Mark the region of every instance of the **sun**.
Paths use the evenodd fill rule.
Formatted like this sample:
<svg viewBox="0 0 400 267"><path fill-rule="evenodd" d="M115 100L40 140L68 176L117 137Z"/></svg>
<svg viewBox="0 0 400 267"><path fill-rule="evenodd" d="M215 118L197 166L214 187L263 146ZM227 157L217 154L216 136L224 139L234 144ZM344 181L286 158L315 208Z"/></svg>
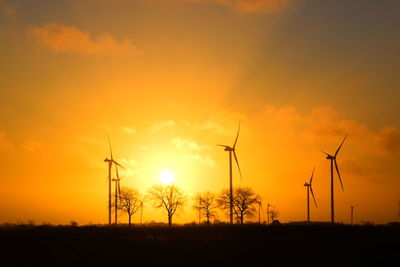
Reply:
<svg viewBox="0 0 400 267"><path fill-rule="evenodd" d="M160 173L159 178L160 182L165 185L169 185L172 184L175 178L175 175L169 170L164 170Z"/></svg>

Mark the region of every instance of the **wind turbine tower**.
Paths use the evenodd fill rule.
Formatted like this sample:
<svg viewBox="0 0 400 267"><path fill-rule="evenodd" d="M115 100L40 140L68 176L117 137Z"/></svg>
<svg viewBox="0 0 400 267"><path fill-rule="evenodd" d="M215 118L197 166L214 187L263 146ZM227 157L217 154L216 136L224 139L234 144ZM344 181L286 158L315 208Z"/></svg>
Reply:
<svg viewBox="0 0 400 267"><path fill-rule="evenodd" d="M236 153L236 146L239 135L240 129L240 124L239 122L239 126L235 141L234 142L233 146L221 145L217 145L220 146L221 146L225 148L224 151L228 151L229 153L229 175L230 191L229 195L230 203L230 224L233 224L233 191L232 172L232 153L234 157L239 171L241 179L242 177L242 176L239 164Z"/></svg>
<svg viewBox="0 0 400 267"><path fill-rule="evenodd" d="M351 212L351 225L353 225L353 221L354 209L355 206L350 206Z"/></svg>
<svg viewBox="0 0 400 267"><path fill-rule="evenodd" d="M307 186L307 221L310 222L310 198L309 196L311 191L311 194L313 198L315 206L317 207L317 206L314 194L312 188L312 182L314 174L315 168L314 166L312 173L309 183L305 182L304 185L306 188Z"/></svg>
<svg viewBox="0 0 400 267"><path fill-rule="evenodd" d="M117 166L119 166L124 169L125 168L113 159L112 149L110 139L108 134L108 138L110 153L110 158L104 158L106 159L103 161L108 163L108 223L111 224L111 213L112 205L111 201L112 197L112 193L111 184L112 180L111 176L112 164L114 164Z"/></svg>
<svg viewBox="0 0 400 267"><path fill-rule="evenodd" d="M343 140L342 142L336 151L334 155L329 154L323 151L320 151L325 154L326 154L326 159L330 160L330 164L331 182L331 223L334 223L334 171L333 167L335 164L336 171L338 175L339 180L341 185L342 191L344 191L343 183L342 182L341 177L336 159L339 152L343 144L347 137L347 135L346 135Z"/></svg>
<svg viewBox="0 0 400 267"><path fill-rule="evenodd" d="M272 207L277 208L269 203L267 205L267 224L270 224L269 217L270 219L270 207Z"/></svg>

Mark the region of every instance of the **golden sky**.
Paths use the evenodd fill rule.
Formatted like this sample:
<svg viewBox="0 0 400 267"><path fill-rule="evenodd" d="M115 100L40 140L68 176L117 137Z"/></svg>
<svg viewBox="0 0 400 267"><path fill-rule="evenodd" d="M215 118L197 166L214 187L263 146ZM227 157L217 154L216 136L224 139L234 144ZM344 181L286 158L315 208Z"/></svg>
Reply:
<svg viewBox="0 0 400 267"><path fill-rule="evenodd" d="M237 151L243 175L242 185L250 187L280 210L279 219L284 222L306 220L306 190L304 186L315 166L314 190L319 208L311 208L311 220L330 221L330 190L329 163L320 151L334 152L345 134L350 134L338 158L345 191L341 191L337 178L335 182L336 221L350 222L350 205L355 205L355 222L370 221L381 223L398 220L398 203L400 199L400 120L399 116L400 24L398 17L400 3L395 0L373 1L267 0L37 0L0 0L0 155L2 173L0 177L0 222L67 223L73 219L81 224L107 222L107 164L102 161L108 156L107 130L110 135L116 159L126 168L120 185L133 187L144 193L153 185L159 183L158 176L162 170L169 169L175 173L175 184L185 191L190 200L198 192L208 191L219 192L228 187L228 154L215 144L233 144L239 120L242 126ZM167 221L163 211L153 209L148 202L144 210L144 221ZM195 221L197 217L189 200L184 212L173 220L180 223ZM238 173L234 168L234 186L241 185ZM221 211L219 219L228 220Z"/></svg>

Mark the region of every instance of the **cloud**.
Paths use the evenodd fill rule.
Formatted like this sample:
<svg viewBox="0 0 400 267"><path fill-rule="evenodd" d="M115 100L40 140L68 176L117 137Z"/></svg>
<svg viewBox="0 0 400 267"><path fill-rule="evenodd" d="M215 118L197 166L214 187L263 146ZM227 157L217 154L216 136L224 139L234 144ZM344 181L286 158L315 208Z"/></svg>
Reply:
<svg viewBox="0 0 400 267"><path fill-rule="evenodd" d="M139 147L139 149L146 151L150 151L150 148L147 146L142 145L142 146Z"/></svg>
<svg viewBox="0 0 400 267"><path fill-rule="evenodd" d="M116 41L113 36L107 33L104 33L94 39L88 33L84 32L73 26L65 26L53 23L37 27L29 27L28 31L39 45L54 51L61 52L70 52L88 55L137 55L141 53L131 42L128 38L120 42Z"/></svg>
<svg viewBox="0 0 400 267"><path fill-rule="evenodd" d="M175 121L173 120L169 120L165 121L156 123L153 123L150 128L150 132L154 133L155 132L159 131L164 128L169 128L171 129L174 125L175 127Z"/></svg>
<svg viewBox="0 0 400 267"><path fill-rule="evenodd" d="M380 132L380 143L383 150L389 154L396 155L400 155L400 131L398 128L392 127L384 127Z"/></svg>
<svg viewBox="0 0 400 267"><path fill-rule="evenodd" d="M201 163L211 167L215 167L215 162L211 156L209 155L202 155L201 153L205 154L204 153L204 151L210 151L211 149L210 147L205 145L201 145L195 141L189 139L178 137L176 137L171 140L171 142L176 148L180 150L185 151L187 157L198 161Z"/></svg>
<svg viewBox="0 0 400 267"><path fill-rule="evenodd" d="M334 109L328 106L322 106L314 107L309 114L301 115L294 107L290 106L279 108L275 108L271 106L265 106L263 116L263 123L270 132L280 135L283 133L292 138L306 144L311 144L320 145L327 142L336 144L348 133L353 148L362 153L369 153L376 156L391 156L400 154L400 129L393 127L384 127L375 131L364 124L351 120L342 119Z"/></svg>
<svg viewBox="0 0 400 267"><path fill-rule="evenodd" d="M136 176L140 174L140 172L137 168L137 163L135 160L131 159L122 158L116 161L121 164L124 168L124 169L119 168L120 174L122 176L130 176L128 177Z"/></svg>
<svg viewBox="0 0 400 267"><path fill-rule="evenodd" d="M17 3L14 1L12 1L0 0L0 9L6 16L11 17L15 17L16 15L17 10L19 7L19 3Z"/></svg>
<svg viewBox="0 0 400 267"><path fill-rule="evenodd" d="M42 152L44 150L44 146L41 142L33 140L28 140L23 143L23 148L27 151L31 153L35 153Z"/></svg>
<svg viewBox="0 0 400 267"><path fill-rule="evenodd" d="M171 140L171 141L175 146L176 148L181 149L191 150L198 151L205 150L209 150L211 149L207 146L202 146L196 142L190 139L180 138L181 137L176 137Z"/></svg>
<svg viewBox="0 0 400 267"><path fill-rule="evenodd" d="M211 131L217 134L225 136L234 136L236 133L239 121L243 121L246 120L246 116L243 114L234 112L230 112L226 110L222 109L216 109L206 121L205 121L193 126L198 129L203 130Z"/></svg>
<svg viewBox="0 0 400 267"><path fill-rule="evenodd" d="M13 142L12 144L8 139L7 141L6 134L5 132L0 130L0 150L10 150L14 148Z"/></svg>
<svg viewBox="0 0 400 267"><path fill-rule="evenodd" d="M241 12L253 13L257 12L268 13L274 13L282 11L289 7L293 4L294 0L177 0L184 2L201 3L205 3L209 2L217 4L226 6L233 10Z"/></svg>
<svg viewBox="0 0 400 267"><path fill-rule="evenodd" d="M203 156L205 155L197 154L198 153L194 154L189 154L188 156L189 158L197 160L201 162L201 163L206 165L210 167L215 167L216 165L216 164L212 157L208 155Z"/></svg>
<svg viewBox="0 0 400 267"><path fill-rule="evenodd" d="M123 126L122 125L121 129L124 133L131 134L136 134L137 132L136 128L133 127Z"/></svg>

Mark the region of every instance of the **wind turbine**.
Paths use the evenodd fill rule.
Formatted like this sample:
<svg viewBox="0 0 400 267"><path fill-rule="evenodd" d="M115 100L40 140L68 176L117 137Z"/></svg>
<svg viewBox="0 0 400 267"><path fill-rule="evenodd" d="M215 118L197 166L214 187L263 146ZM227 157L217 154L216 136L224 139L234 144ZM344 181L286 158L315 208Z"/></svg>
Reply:
<svg viewBox="0 0 400 267"><path fill-rule="evenodd" d="M351 225L353 225L353 221L354 209L356 206L350 206L351 212Z"/></svg>
<svg viewBox="0 0 400 267"><path fill-rule="evenodd" d="M110 158L104 158L106 159L103 161L108 163L108 187L109 191L108 206L109 211L108 216L108 221L110 225L111 223L111 206L112 208L111 199L111 181L112 183L111 174L112 164L114 164L117 166L119 166L124 169L125 168L113 159L112 149L110 139L108 134L107 133L109 145L110 151Z"/></svg>
<svg viewBox="0 0 400 267"><path fill-rule="evenodd" d="M306 188L307 186L307 221L310 222L310 215L309 194L311 191L311 194L313 198L316 208L317 206L316 200L312 189L312 182L314 174L315 168L314 166L312 173L309 183L305 182L304 185Z"/></svg>
<svg viewBox="0 0 400 267"><path fill-rule="evenodd" d="M229 153L229 174L230 181L229 179L230 185L230 196L229 194L230 202L230 224L233 224L233 193L232 174L232 155L233 153L240 175L241 180L242 178L242 176L240 168L236 154L235 150L237 142L239 136L240 128L240 121L238 130L234 143L232 147L225 145L217 145L225 148L224 151L228 151Z"/></svg>
<svg viewBox="0 0 400 267"><path fill-rule="evenodd" d="M341 177L336 159L339 152L342 146L348 135L346 135L343 140L342 142L336 151L334 155L331 155L323 151L320 151L325 154L327 155L326 159L330 160L331 180L331 223L334 223L334 174L333 165L335 165L336 171L338 175L339 180L341 185L342 191L344 191L343 183L342 182Z"/></svg>
<svg viewBox="0 0 400 267"><path fill-rule="evenodd" d="M116 178L113 178L112 181L115 182L115 216L115 224L117 224L118 212L118 201L120 194L120 182L121 178L119 176L118 169L118 165L115 166L116 172Z"/></svg>
<svg viewBox="0 0 400 267"><path fill-rule="evenodd" d="M258 220L259 222L257 223L261 224L261 211L263 211L262 202L263 201L256 201L256 202L258 205L258 218L259 216Z"/></svg>
<svg viewBox="0 0 400 267"><path fill-rule="evenodd" d="M269 208L272 207L277 208L269 203L267 205L267 224L269 224L269 220L270 216L269 218L270 210Z"/></svg>

